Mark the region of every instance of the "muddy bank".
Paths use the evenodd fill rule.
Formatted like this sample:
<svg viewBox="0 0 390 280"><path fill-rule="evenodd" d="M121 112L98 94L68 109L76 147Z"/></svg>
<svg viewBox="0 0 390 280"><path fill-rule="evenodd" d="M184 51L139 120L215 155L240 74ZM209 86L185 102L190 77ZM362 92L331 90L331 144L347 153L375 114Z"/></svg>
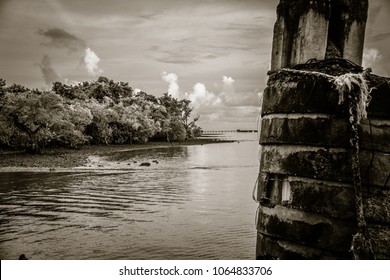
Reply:
<svg viewBox="0 0 390 280"><path fill-rule="evenodd" d="M88 161L88 156L100 156L107 153L125 150L132 150L154 148L161 147L178 146L199 145L216 143L235 142L226 140L213 139L196 139L179 143L155 142L151 142L146 144L124 145L101 145L85 146L79 149L59 148L48 148L40 154L29 154L22 151L0 150L0 168L9 167L38 168L70 168L84 166Z"/></svg>

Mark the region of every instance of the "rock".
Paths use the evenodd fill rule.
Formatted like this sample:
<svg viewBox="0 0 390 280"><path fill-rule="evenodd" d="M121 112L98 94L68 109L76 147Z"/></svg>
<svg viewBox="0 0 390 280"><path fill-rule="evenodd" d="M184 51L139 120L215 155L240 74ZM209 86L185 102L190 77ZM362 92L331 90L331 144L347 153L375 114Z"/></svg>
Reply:
<svg viewBox="0 0 390 280"><path fill-rule="evenodd" d="M152 165L148 162L144 162L139 165L141 166L148 166Z"/></svg>
<svg viewBox="0 0 390 280"><path fill-rule="evenodd" d="M153 160L154 163L158 164L159 162L157 160Z"/></svg>
<svg viewBox="0 0 390 280"><path fill-rule="evenodd" d="M26 254L23 254L19 256L19 260L28 260L28 258L24 255Z"/></svg>

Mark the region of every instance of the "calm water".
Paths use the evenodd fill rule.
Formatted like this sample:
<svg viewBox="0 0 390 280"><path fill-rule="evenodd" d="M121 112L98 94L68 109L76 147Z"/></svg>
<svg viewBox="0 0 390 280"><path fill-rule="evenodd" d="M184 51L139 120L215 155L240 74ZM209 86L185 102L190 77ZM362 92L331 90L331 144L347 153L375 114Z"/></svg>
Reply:
<svg viewBox="0 0 390 280"><path fill-rule="evenodd" d="M0 259L17 259L22 252L32 259L254 259L256 234L254 220L257 204L251 200L251 195L258 171L256 134L231 135L231 137L244 137L251 140L237 143L212 144L199 146L175 147L114 153L102 158L92 158L88 168L74 172L21 172L11 173L0 172ZM139 167L140 161L153 163L150 167Z"/></svg>

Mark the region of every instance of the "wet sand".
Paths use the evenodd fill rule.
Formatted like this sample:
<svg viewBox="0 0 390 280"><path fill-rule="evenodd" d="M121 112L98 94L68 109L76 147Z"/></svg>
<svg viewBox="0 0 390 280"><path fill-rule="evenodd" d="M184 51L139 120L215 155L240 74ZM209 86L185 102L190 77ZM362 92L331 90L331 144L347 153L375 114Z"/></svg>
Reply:
<svg viewBox="0 0 390 280"><path fill-rule="evenodd" d="M143 149L162 147L177 146L199 145L216 143L233 142L233 141L214 139L211 138L207 139L196 139L183 142L170 143L164 142L150 142L146 144L122 145L98 145L84 146L80 149L60 148L47 148L40 154L29 154L22 151L0 150L0 168L9 170L20 168L72 168L86 165L90 156L101 156L107 153L119 151Z"/></svg>

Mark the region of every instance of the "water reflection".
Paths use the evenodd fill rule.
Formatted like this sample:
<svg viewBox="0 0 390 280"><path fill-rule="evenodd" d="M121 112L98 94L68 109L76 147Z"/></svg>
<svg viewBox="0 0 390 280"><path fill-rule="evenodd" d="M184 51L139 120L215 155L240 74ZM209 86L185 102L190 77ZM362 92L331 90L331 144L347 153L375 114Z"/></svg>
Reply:
<svg viewBox="0 0 390 280"><path fill-rule="evenodd" d="M47 173L0 173L1 214L0 223L0 259L15 259L22 253L34 259L254 259L255 239L256 234L253 222L256 204L251 201L251 192L258 169L256 141L246 142L183 147L172 147L149 150L125 151L110 154L97 160L105 168L93 169L89 172ZM151 163L151 167L140 167L139 163L146 161Z"/></svg>

